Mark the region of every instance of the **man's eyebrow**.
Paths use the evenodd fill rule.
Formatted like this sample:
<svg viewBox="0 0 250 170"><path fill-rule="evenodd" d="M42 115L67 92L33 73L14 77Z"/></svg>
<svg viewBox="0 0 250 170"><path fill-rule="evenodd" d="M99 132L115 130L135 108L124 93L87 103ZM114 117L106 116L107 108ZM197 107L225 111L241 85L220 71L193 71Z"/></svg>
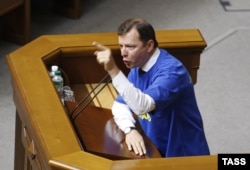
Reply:
<svg viewBox="0 0 250 170"><path fill-rule="evenodd" d="M118 44L121 46L136 46L136 44Z"/></svg>

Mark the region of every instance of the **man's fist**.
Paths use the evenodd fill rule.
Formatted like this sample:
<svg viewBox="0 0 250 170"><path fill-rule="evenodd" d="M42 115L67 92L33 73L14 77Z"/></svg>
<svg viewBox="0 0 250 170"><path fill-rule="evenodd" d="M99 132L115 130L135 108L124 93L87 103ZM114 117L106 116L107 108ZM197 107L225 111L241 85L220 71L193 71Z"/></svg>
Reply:
<svg viewBox="0 0 250 170"><path fill-rule="evenodd" d="M120 71L118 67L117 67L112 55L111 49L99 43L95 42L93 42L92 45L96 46L97 50L94 53L95 57L96 55L97 61L98 63L104 66L104 69L108 72L111 77L112 78L116 76L119 72Z"/></svg>

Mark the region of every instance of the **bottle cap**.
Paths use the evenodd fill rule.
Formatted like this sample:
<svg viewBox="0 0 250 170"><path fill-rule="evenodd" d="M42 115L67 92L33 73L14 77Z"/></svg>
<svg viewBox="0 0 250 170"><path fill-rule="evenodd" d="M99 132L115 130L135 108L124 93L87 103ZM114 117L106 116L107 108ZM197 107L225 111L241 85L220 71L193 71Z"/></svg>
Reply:
<svg viewBox="0 0 250 170"><path fill-rule="evenodd" d="M54 72L58 70L58 66L56 65L52 65L51 67L51 71Z"/></svg>

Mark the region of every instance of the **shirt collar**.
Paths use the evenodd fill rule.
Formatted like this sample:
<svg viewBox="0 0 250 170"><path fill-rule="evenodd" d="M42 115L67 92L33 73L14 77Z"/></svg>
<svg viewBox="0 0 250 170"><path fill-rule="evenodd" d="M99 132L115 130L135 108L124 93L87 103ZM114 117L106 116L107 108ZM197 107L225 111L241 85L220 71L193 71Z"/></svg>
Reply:
<svg viewBox="0 0 250 170"><path fill-rule="evenodd" d="M155 52L153 54L146 63L141 69L146 72L150 70L150 69L156 62L160 54L160 52L159 48L156 48Z"/></svg>

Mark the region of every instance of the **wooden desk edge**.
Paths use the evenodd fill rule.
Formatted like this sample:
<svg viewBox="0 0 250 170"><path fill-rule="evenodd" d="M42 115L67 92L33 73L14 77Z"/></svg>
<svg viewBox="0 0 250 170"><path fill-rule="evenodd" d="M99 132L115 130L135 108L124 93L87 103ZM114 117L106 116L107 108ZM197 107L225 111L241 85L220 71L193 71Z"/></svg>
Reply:
<svg viewBox="0 0 250 170"><path fill-rule="evenodd" d="M206 170L216 170L218 165L217 161L218 157L217 155L201 156L178 157L166 158L162 158L140 159L122 160L114 161L103 158L101 159L98 158L98 162L95 155L90 155L87 153L82 151L54 158L49 161L49 164L53 167L57 169L72 169L76 170L85 169L94 169L107 170L105 169L122 170L124 169L129 170L136 170L141 169L146 170L150 170L153 168L159 170L166 170L164 169L173 170L201 170L199 169Z"/></svg>

